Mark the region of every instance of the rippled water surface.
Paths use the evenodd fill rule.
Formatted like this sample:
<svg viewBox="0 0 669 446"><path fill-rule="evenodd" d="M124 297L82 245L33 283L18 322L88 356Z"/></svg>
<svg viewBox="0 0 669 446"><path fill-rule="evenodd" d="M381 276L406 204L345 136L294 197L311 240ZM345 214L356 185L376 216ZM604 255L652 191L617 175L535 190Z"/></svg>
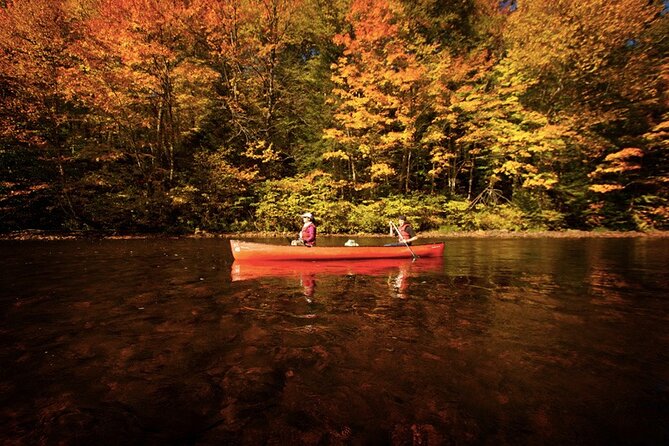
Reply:
<svg viewBox="0 0 669 446"><path fill-rule="evenodd" d="M445 258L394 261L253 265L233 263L226 239L0 242L2 261L0 289L0 440L6 444L323 444L669 444L669 239L638 238L540 239L446 239ZM346 240L332 238L320 244L339 244ZM358 240L371 245L379 239Z"/></svg>

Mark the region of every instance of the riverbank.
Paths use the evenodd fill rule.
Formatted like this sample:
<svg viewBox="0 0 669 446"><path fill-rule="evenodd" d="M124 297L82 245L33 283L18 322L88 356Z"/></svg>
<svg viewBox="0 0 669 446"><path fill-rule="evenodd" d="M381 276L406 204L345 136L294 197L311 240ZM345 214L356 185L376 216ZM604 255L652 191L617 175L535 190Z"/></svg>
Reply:
<svg viewBox="0 0 669 446"><path fill-rule="evenodd" d="M87 231L75 232L63 232L39 230L24 230L0 234L0 240L66 240L89 239L121 239L200 238L284 238L295 234L290 233L268 232L222 233L215 233L203 231L187 234L154 233L150 234L131 234L103 233ZM575 230L553 231L514 231L490 230L488 231L424 231L419 234L424 238L641 238L660 238L669 237L669 231L652 231L648 232L632 231L619 231L597 230L591 231ZM369 234L365 233L347 234L321 234L320 236L348 238L353 237L387 237L387 234Z"/></svg>

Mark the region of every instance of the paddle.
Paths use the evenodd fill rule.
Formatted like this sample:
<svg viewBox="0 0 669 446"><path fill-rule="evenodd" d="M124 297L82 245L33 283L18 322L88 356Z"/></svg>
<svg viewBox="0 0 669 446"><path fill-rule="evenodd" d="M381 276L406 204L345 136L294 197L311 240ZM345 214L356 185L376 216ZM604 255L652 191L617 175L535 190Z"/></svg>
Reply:
<svg viewBox="0 0 669 446"><path fill-rule="evenodd" d="M396 231L401 241L402 241L412 254L413 260L416 260L418 257L413 251L410 246L406 241L399 230L393 222L391 221L390 223L392 228Z"/></svg>

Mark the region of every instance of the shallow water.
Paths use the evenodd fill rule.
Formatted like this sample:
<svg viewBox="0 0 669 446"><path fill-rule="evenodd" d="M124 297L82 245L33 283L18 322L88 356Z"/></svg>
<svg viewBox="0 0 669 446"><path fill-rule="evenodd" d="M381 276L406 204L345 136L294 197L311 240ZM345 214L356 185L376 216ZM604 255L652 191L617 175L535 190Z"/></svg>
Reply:
<svg viewBox="0 0 669 446"><path fill-rule="evenodd" d="M266 265L233 263L226 239L0 242L3 259L0 287L0 440L8 444L503 444L669 444L669 239L447 239L444 259ZM345 239L322 239L321 244L341 244ZM380 239L364 239L361 244L376 244Z"/></svg>

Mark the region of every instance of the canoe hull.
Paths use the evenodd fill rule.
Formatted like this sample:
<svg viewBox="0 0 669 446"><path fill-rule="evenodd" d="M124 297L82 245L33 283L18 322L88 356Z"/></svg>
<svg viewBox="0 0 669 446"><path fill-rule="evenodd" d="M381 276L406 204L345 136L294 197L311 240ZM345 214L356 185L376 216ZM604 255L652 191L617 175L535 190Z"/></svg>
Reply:
<svg viewBox="0 0 669 446"><path fill-rule="evenodd" d="M342 260L412 258L412 252L419 257L443 257L444 242L411 246L411 251L406 246L394 247L373 246L353 247L313 247L277 245L249 242L237 240L230 240L232 254L235 260L248 261L274 261L297 260Z"/></svg>

